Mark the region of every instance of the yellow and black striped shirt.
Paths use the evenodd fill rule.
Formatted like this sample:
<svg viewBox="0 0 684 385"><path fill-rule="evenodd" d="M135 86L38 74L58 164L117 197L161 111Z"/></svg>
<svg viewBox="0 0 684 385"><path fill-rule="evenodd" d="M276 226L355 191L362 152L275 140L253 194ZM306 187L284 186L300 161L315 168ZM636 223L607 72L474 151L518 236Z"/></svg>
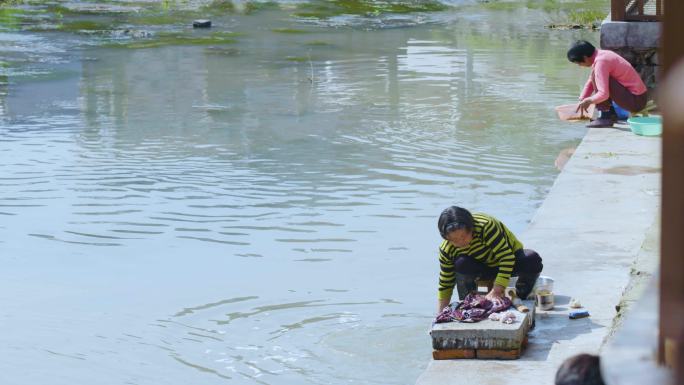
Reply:
<svg viewBox="0 0 684 385"><path fill-rule="evenodd" d="M515 236L502 222L491 216L475 212L473 216L474 221L473 234L473 239L467 247L457 248L447 241L443 241L439 248L439 254L440 270L438 299L451 298L455 284L454 260L462 256L468 256L490 267L498 267L498 272L494 284L507 287L515 262L514 252L523 248L522 244Z"/></svg>

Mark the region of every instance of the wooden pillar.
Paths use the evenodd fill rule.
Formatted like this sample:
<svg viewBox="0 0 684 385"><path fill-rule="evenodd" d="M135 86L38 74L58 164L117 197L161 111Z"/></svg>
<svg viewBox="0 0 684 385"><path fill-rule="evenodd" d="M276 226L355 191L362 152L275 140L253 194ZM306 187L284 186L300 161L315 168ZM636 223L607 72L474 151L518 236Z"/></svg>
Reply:
<svg viewBox="0 0 684 385"><path fill-rule="evenodd" d="M626 6L625 4L625 0L611 0L611 21L624 21L625 17L625 10Z"/></svg>
<svg viewBox="0 0 684 385"><path fill-rule="evenodd" d="M661 243L659 335L659 361L673 368L676 377L675 384L684 384L684 244L681 239L684 228L684 43L681 39L684 35L684 1L676 0L664 0L661 59L662 67L661 85L658 104L662 109L664 130L662 140L662 224Z"/></svg>
<svg viewBox="0 0 684 385"><path fill-rule="evenodd" d="M656 16L661 17L663 13L662 12L662 4L663 0L656 0Z"/></svg>

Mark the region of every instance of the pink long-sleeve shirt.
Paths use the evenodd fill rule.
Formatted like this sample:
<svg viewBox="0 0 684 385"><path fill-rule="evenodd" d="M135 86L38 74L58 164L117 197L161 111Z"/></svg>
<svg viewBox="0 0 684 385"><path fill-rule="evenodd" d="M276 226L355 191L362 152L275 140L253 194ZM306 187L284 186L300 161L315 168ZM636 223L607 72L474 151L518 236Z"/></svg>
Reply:
<svg viewBox="0 0 684 385"><path fill-rule="evenodd" d="M590 100L594 104L600 103L609 98L609 78L613 78L635 95L640 95L647 91L646 86L636 71L627 60L612 51L606 50L596 49L590 60L592 61L592 73L586 83L580 97L580 101L594 93Z"/></svg>

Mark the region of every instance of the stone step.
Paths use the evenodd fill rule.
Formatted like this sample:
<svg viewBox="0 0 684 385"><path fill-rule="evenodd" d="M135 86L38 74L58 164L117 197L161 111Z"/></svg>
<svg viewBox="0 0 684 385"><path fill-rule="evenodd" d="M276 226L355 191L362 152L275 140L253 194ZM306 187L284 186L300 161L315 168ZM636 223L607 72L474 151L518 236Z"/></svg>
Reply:
<svg viewBox="0 0 684 385"><path fill-rule="evenodd" d="M535 305L533 300L526 300L522 302L531 310L526 313L522 313L512 308L508 311L515 313L516 321L511 324L505 324L498 321L486 320L473 323L452 322L435 324L430 331L432 342L434 359L478 358L485 359L514 359L519 358L526 343L528 333L534 323Z"/></svg>

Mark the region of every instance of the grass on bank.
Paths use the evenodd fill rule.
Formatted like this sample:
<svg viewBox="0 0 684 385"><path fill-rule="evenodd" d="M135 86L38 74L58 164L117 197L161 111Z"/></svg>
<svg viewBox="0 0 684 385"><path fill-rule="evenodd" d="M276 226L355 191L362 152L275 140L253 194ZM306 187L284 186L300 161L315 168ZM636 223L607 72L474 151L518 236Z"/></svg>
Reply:
<svg viewBox="0 0 684 385"><path fill-rule="evenodd" d="M599 24L607 17L607 12L596 10L586 9L584 10L574 10L569 12L568 18L571 23L587 26L592 25Z"/></svg>
<svg viewBox="0 0 684 385"><path fill-rule="evenodd" d="M553 29L590 29L594 30L599 29L602 22L608 14L604 12L595 10L588 10L574 10L567 12L565 18L555 22L546 25L546 27Z"/></svg>
<svg viewBox="0 0 684 385"><path fill-rule="evenodd" d="M565 1L561 0L527 0L523 1L509 0L479 0L481 6L491 10L509 11L523 8L543 10L548 13L557 13L557 16L553 18L553 22L546 24L547 27L555 29L598 29L602 21L608 15L606 2L594 0Z"/></svg>

